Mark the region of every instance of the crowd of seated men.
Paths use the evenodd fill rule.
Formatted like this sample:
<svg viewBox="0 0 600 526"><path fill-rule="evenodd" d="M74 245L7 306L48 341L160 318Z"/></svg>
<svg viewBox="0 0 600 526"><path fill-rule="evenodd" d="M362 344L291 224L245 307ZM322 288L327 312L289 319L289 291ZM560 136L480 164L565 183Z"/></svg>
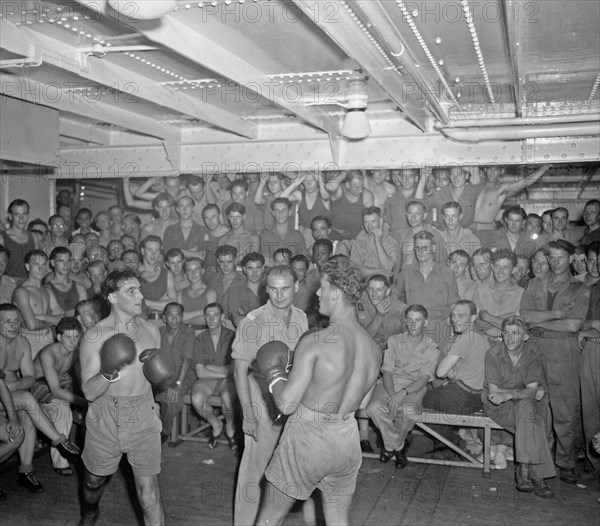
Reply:
<svg viewBox="0 0 600 526"><path fill-rule="evenodd" d="M333 255L349 257L365 274L365 291L356 306L357 319L385 352L381 376L367 412L380 433L380 460L404 468L413 424L409 415L424 408L462 414L484 411L506 430L494 434L492 456L496 470L506 468L507 459L515 461L517 489L547 498L553 494L543 480L558 474L563 482L576 483L576 458L587 453L597 472L600 464L590 451L590 440L600 432L600 289L598 269L600 246L600 200L583 202L582 226L572 225L567 208L559 207L537 215L517 206L505 207L505 200L543 178L549 166L542 166L523 178L504 179L500 168L400 169L291 174L272 173L206 177L190 174L142 182L123 181L124 204L95 212L80 206L67 189L57 194L57 213L45 220L38 218L24 199L11 201L0 235L0 315L1 319L0 384L3 411L0 415L0 461L19 449L21 483L31 491L42 489L31 467L36 428L28 422L21 398L30 392L49 419L39 428L56 446L70 432L74 414L84 412L87 404L77 386L77 339L111 311L101 292L102 280L113 270L129 268L139 273L144 302L143 316L159 324L163 351L173 354L178 369L172 383L157 390L165 439L188 394L197 413L211 425L207 447L216 448L223 433L231 450L237 451L236 398L230 347L239 322L269 299L263 279L265 266L289 264L299 279L294 304L307 313L310 327L326 327L329 321L319 313L317 293L322 265ZM438 426L441 435L476 455L482 453L479 437L469 430ZM52 460L57 474L67 476L74 472L53 447ZM366 420L359 420L362 449L373 452ZM222 419L207 401L214 395L222 397ZM20 420L24 435L15 435L15 423ZM154 215L145 225L137 213Z"/></svg>

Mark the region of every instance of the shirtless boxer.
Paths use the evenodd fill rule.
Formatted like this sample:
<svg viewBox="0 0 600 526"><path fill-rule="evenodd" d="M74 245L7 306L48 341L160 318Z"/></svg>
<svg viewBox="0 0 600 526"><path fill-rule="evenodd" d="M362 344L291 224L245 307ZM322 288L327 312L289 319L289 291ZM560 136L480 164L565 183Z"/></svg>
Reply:
<svg viewBox="0 0 600 526"><path fill-rule="evenodd" d="M258 351L257 363L267 379L269 388L280 411L285 414L294 414L288 419L278 446L266 471L269 498L264 499L257 524L262 525L280 524L296 500L306 500L317 487L322 491L326 523L333 525L348 525L348 515L362 458L358 428L354 415L355 411L366 406L372 393L381 363L381 353L375 342L357 322L353 309L364 288L360 271L345 257L335 257L324 265L319 293L320 312L330 317L330 327L305 335L296 346L293 367L288 377L286 370L288 351L284 342L270 342Z"/></svg>
<svg viewBox="0 0 600 526"><path fill-rule="evenodd" d="M161 468L161 452L160 433L162 426L156 410L150 384L143 373L142 366L138 359L140 353L147 348L161 348L158 328L140 318L143 298L138 276L133 270L111 272L102 282L102 294L111 305L111 314L87 331L83 338L80 353L82 390L90 404L86 418L86 440L82 457L84 464L82 510L81 526L94 525L99 515L99 502L107 478L117 470L123 453L126 453L133 470L136 489L146 525L164 526L164 512L160 496L158 478Z"/></svg>

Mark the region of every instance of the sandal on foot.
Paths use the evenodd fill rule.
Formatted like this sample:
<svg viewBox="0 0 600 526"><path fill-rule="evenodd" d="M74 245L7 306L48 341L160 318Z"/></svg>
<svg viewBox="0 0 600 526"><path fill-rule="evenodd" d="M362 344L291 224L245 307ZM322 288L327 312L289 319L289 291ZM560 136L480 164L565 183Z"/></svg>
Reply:
<svg viewBox="0 0 600 526"><path fill-rule="evenodd" d="M72 468L70 467L66 467L68 468L54 468L54 470L58 475L63 476L73 476L74 473Z"/></svg>
<svg viewBox="0 0 600 526"><path fill-rule="evenodd" d="M234 452L237 452L239 448L235 435L231 436L226 435L226 436L228 443L229 448Z"/></svg>
<svg viewBox="0 0 600 526"><path fill-rule="evenodd" d="M210 436L207 444L208 448L212 450L213 449L217 447L219 440L223 434L224 433L224 429L217 435L210 434L212 435Z"/></svg>

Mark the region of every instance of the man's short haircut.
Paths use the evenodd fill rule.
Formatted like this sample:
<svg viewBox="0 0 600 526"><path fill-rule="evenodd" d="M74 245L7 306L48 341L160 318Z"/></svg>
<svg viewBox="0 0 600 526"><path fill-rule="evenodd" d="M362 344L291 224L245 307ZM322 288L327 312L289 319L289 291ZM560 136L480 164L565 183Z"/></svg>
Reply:
<svg viewBox="0 0 600 526"><path fill-rule="evenodd" d="M587 254L592 253L596 254L597 257L600 253L600 241L595 241L591 243L590 243L587 248Z"/></svg>
<svg viewBox="0 0 600 526"><path fill-rule="evenodd" d="M48 220L48 225L51 226L52 226L53 221L60 220L64 222L64 218L60 215L58 214L54 214L50 216Z"/></svg>
<svg viewBox="0 0 600 526"><path fill-rule="evenodd" d="M24 264L28 264L33 257L40 257L44 258L47 263L48 259L48 255L43 251L38 249L34 249L25 255L23 260Z"/></svg>
<svg viewBox="0 0 600 526"><path fill-rule="evenodd" d="M132 213L127 213L129 214L124 215L123 220L130 220L137 224L139 226L141 226L141 219L139 216L139 215Z"/></svg>
<svg viewBox="0 0 600 526"><path fill-rule="evenodd" d="M124 261L126 257L131 255L134 254L137 256L139 262L140 261L141 263L142 258L140 253L136 250L130 249L126 250L121 254L121 261Z"/></svg>
<svg viewBox="0 0 600 526"><path fill-rule="evenodd" d="M548 249L556 249L564 251L570 256L575 253L575 249L574 245L567 241L563 239L559 239L549 242L547 245Z"/></svg>
<svg viewBox="0 0 600 526"><path fill-rule="evenodd" d="M0 305L0 313L5 312L16 312L20 315L21 315L20 311L17 306L11 303L4 303Z"/></svg>
<svg viewBox="0 0 600 526"><path fill-rule="evenodd" d="M535 213L530 213L526 215L526 220L535 219L541 223L542 219L540 215Z"/></svg>
<svg viewBox="0 0 600 526"><path fill-rule="evenodd" d="M476 256L481 256L485 258L486 260L491 261L492 259L492 252L489 248L485 247L483 247L474 251L471 257L472 262Z"/></svg>
<svg viewBox="0 0 600 526"><path fill-rule="evenodd" d="M266 282L270 276L277 277L286 277L291 276L294 282L298 282L298 277L291 267L287 265L276 265L270 268L266 271L265 280Z"/></svg>
<svg viewBox="0 0 600 526"><path fill-rule="evenodd" d="M101 286L101 294L106 301L111 293L117 292L126 280L136 279L139 281L140 277L138 273L131 269L125 269L123 270L115 270L109 273L103 280Z"/></svg>
<svg viewBox="0 0 600 526"><path fill-rule="evenodd" d="M369 284L373 281L375 281L383 283L386 287L390 288L390 282L388 278L385 275L381 274L375 274L371 276L370 276L367 281L367 285Z"/></svg>
<svg viewBox="0 0 600 526"><path fill-rule="evenodd" d="M205 268L205 261L198 257L192 257L190 258L189 258L184 261L183 268L184 272L186 271L188 266L192 263L199 262L201 266L201 270Z"/></svg>
<svg viewBox="0 0 600 526"><path fill-rule="evenodd" d="M205 187L205 182L203 178L197 175L191 174L184 174L187 175L187 183L188 187L191 186L195 186L202 185L202 187Z"/></svg>
<svg viewBox="0 0 600 526"><path fill-rule="evenodd" d="M418 304L414 304L412 305L411 305L405 310L404 315L405 319L407 318L409 313L413 312L422 314L425 319L428 319L428 312L426 308L422 305Z"/></svg>
<svg viewBox="0 0 600 526"><path fill-rule="evenodd" d="M323 246L327 249L330 254L333 254L334 248L333 243L331 240L327 239L319 239L315 241L312 247L313 254L314 253L315 248L319 246Z"/></svg>
<svg viewBox="0 0 600 526"><path fill-rule="evenodd" d="M563 207L558 207L552 210L551 211L551 217L554 218L554 215L559 212L565 212L568 220L569 214L569 212L567 208Z"/></svg>
<svg viewBox="0 0 600 526"><path fill-rule="evenodd" d="M363 218L369 215L376 215L381 218L382 216L382 212L380 207L374 206L371 206L363 208L362 215Z"/></svg>
<svg viewBox="0 0 600 526"><path fill-rule="evenodd" d="M42 220L43 219L37 218L28 223L27 229L28 233L34 231L36 226L43 226L45 232L48 232L49 229L47 223Z"/></svg>
<svg viewBox="0 0 600 526"><path fill-rule="evenodd" d="M531 261L531 260L530 256L522 252L518 252L514 254L518 263L519 260L527 261L529 264Z"/></svg>
<svg viewBox="0 0 600 526"><path fill-rule="evenodd" d="M470 311L470 314L473 316L477 315L477 307L475 303L473 301L469 300L461 299L454 304L453 307L454 308L458 306L468 306Z"/></svg>
<svg viewBox="0 0 600 526"><path fill-rule="evenodd" d="M308 259L305 255L301 254L296 255L291 258L291 263L297 262L301 262L305 264L306 268L308 269L310 265L310 263Z"/></svg>
<svg viewBox="0 0 600 526"><path fill-rule="evenodd" d="M145 248L146 246L149 242L153 242L158 243L161 248L162 248L162 240L159 236L151 234L145 237L140 241L139 246L140 250Z"/></svg>
<svg viewBox="0 0 600 526"><path fill-rule="evenodd" d="M364 279L362 273L351 261L348 257L337 255L329 259L323 266L321 273L333 288L334 287L342 292L344 298L344 302L348 305L355 305L365 290Z"/></svg>
<svg viewBox="0 0 600 526"><path fill-rule="evenodd" d="M49 256L49 261L54 261L61 255L65 254L71 257L72 255L71 251L66 247L60 246L59 247L55 247L51 252Z"/></svg>
<svg viewBox="0 0 600 526"><path fill-rule="evenodd" d="M311 221L311 229L312 229L315 222L320 221L324 221L327 226L327 228L331 228L332 225L331 220L328 216L320 215L313 217Z"/></svg>
<svg viewBox="0 0 600 526"><path fill-rule="evenodd" d="M584 208L589 205L594 205L600 208L600 200L596 199L591 199L585 203Z"/></svg>
<svg viewBox="0 0 600 526"><path fill-rule="evenodd" d="M76 315L81 315L81 311L84 307L91 304L95 312L99 315L101 314L101 309L99 304L96 299L85 299L78 302L75 307L74 311Z"/></svg>
<svg viewBox="0 0 600 526"><path fill-rule="evenodd" d="M227 256L231 255L236 260L238 251L236 247L231 245L223 244L225 245L222 245L218 246L215 252L215 256L217 260L221 257L223 256Z"/></svg>
<svg viewBox="0 0 600 526"><path fill-rule="evenodd" d="M204 314L206 314L207 313L209 309L215 308L219 309L221 315L225 314L224 313L224 309L222 305L217 302L213 302L206 305L203 310Z"/></svg>
<svg viewBox="0 0 600 526"><path fill-rule="evenodd" d="M175 307L179 309L181 314L185 313L184 312L184 307L182 304L173 301L166 304L163 310L162 314L165 316L169 308L174 307Z"/></svg>
<svg viewBox="0 0 600 526"><path fill-rule="evenodd" d="M444 214L445 211L449 209L454 209L458 210L459 214L462 214L463 210L461 205L457 202L455 201L451 201L443 204L441 208L441 214Z"/></svg>
<svg viewBox="0 0 600 526"><path fill-rule="evenodd" d="M176 247L172 248L167 251L164 257L165 261L168 263L169 259L174 258L180 256L184 259L185 259L183 251L180 248Z"/></svg>
<svg viewBox="0 0 600 526"><path fill-rule="evenodd" d="M71 330L75 330L80 332L83 332L81 325L75 316L70 317L64 317L60 320L56 326L56 334L61 336L65 332Z"/></svg>
<svg viewBox="0 0 600 526"><path fill-rule="evenodd" d="M281 197L277 197L277 198L273 200L270 204L270 205L271 210L275 210L274 209L277 204L284 204L289 209L291 209L291 203L289 199Z"/></svg>
<svg viewBox="0 0 600 526"><path fill-rule="evenodd" d="M433 246L434 242L435 243L434 239L434 234L428 231L424 230L413 235L413 241L415 244L417 240L429 240Z"/></svg>
<svg viewBox="0 0 600 526"><path fill-rule="evenodd" d="M171 195L166 192L161 192L152 200L152 204L153 208L157 208L159 204L163 202L167 202L169 206L173 206L173 199Z"/></svg>
<svg viewBox="0 0 600 526"><path fill-rule="evenodd" d="M246 208L243 204L235 202L233 202L227 206L225 213L226 216L228 216L232 213L238 213L242 215L246 215Z"/></svg>
<svg viewBox="0 0 600 526"><path fill-rule="evenodd" d="M519 206L513 206L508 208L503 212L503 217L502 215L503 220L507 220L510 214L511 215L520 215L523 220L526 220L527 216L527 214L523 208Z"/></svg>
<svg viewBox="0 0 600 526"><path fill-rule="evenodd" d="M469 254L465 250L459 249L458 249L449 254L448 259L450 261L454 258L459 257L467 260L467 265L469 265L471 261L471 258Z"/></svg>
<svg viewBox="0 0 600 526"><path fill-rule="evenodd" d="M493 265L494 264L502 259L506 259L510 261L514 268L517 264L517 256L514 252L509 249L504 249L500 249L492 253L491 261Z"/></svg>
<svg viewBox="0 0 600 526"><path fill-rule="evenodd" d="M427 207L425 203L422 201L413 199L413 200L408 201L405 206L405 209L408 213L409 208L414 205L416 205L420 206L423 210L425 212L427 211Z"/></svg>
<svg viewBox="0 0 600 526"><path fill-rule="evenodd" d="M191 202L191 206L194 207L195 207L196 203L194 199L191 196L185 195L181 196L176 200L176 207L177 207L181 206L181 202L185 200L189 200Z"/></svg>
<svg viewBox="0 0 600 526"><path fill-rule="evenodd" d="M217 214L220 214L220 210L219 206L213 203L210 203L205 206L202 211L202 217L208 211L212 210L210 209L215 209L217 212Z"/></svg>
<svg viewBox="0 0 600 526"><path fill-rule="evenodd" d="M90 209L84 207L79 209L78 210L76 214L76 218L83 214L87 214L90 218L90 220L93 216L93 215Z"/></svg>
<svg viewBox="0 0 600 526"><path fill-rule="evenodd" d="M280 248L276 250L275 250L273 254L273 260L277 254L281 254L285 256L287 260L291 261L291 260L293 256L291 250L287 248Z"/></svg>
<svg viewBox="0 0 600 526"><path fill-rule="evenodd" d="M9 204L8 209L8 213L12 214L13 212L12 211L14 207L19 207L26 206L27 208L27 213L29 213L30 207L29 203L26 201L22 199L15 199Z"/></svg>
<svg viewBox="0 0 600 526"><path fill-rule="evenodd" d="M239 187L243 188L247 193L249 187L247 182L243 179L235 179L230 183L229 188L230 193L234 188Z"/></svg>
<svg viewBox="0 0 600 526"><path fill-rule="evenodd" d="M507 327L511 326L515 326L519 327L522 331L528 332L528 325L524 317L513 315L503 319L501 326L501 330L504 331Z"/></svg>
<svg viewBox="0 0 600 526"><path fill-rule="evenodd" d="M344 178L342 182L342 183L347 184L351 183L354 179L359 179L357 178L363 179L364 175L362 171L360 170L347 170L346 169Z"/></svg>
<svg viewBox="0 0 600 526"><path fill-rule="evenodd" d="M261 253L257 252L250 252L243 257L239 265L243 268L252 262L260 262L262 266L263 265L265 264L265 259L263 255Z"/></svg>

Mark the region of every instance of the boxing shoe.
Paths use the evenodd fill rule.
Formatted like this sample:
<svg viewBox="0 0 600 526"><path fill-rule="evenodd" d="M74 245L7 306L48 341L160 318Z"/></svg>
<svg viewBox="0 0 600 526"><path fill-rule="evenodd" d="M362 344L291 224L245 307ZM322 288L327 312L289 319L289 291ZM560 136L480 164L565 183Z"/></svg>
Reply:
<svg viewBox="0 0 600 526"><path fill-rule="evenodd" d="M389 462L394 456L394 452L392 451L386 450L383 446L381 449L379 458L380 462L385 463Z"/></svg>
<svg viewBox="0 0 600 526"><path fill-rule="evenodd" d="M41 491L44 489L43 485L38 481L35 475L32 471L27 472L18 474L18 485L24 487L29 491L33 493Z"/></svg>
<svg viewBox="0 0 600 526"><path fill-rule="evenodd" d="M81 455L81 451L80 448L63 435L61 435L57 441L53 442L53 446L56 447L60 454L65 458L70 461L75 462L79 460Z"/></svg>
<svg viewBox="0 0 600 526"><path fill-rule="evenodd" d="M516 489L521 492L530 493L534 491L534 487L530 477L529 469L529 465L526 463L518 463L516 467L515 472Z"/></svg>
<svg viewBox="0 0 600 526"><path fill-rule="evenodd" d="M398 468L403 469L408 466L407 452L409 445L408 440L405 439L402 450L394 450L395 460L395 467Z"/></svg>

